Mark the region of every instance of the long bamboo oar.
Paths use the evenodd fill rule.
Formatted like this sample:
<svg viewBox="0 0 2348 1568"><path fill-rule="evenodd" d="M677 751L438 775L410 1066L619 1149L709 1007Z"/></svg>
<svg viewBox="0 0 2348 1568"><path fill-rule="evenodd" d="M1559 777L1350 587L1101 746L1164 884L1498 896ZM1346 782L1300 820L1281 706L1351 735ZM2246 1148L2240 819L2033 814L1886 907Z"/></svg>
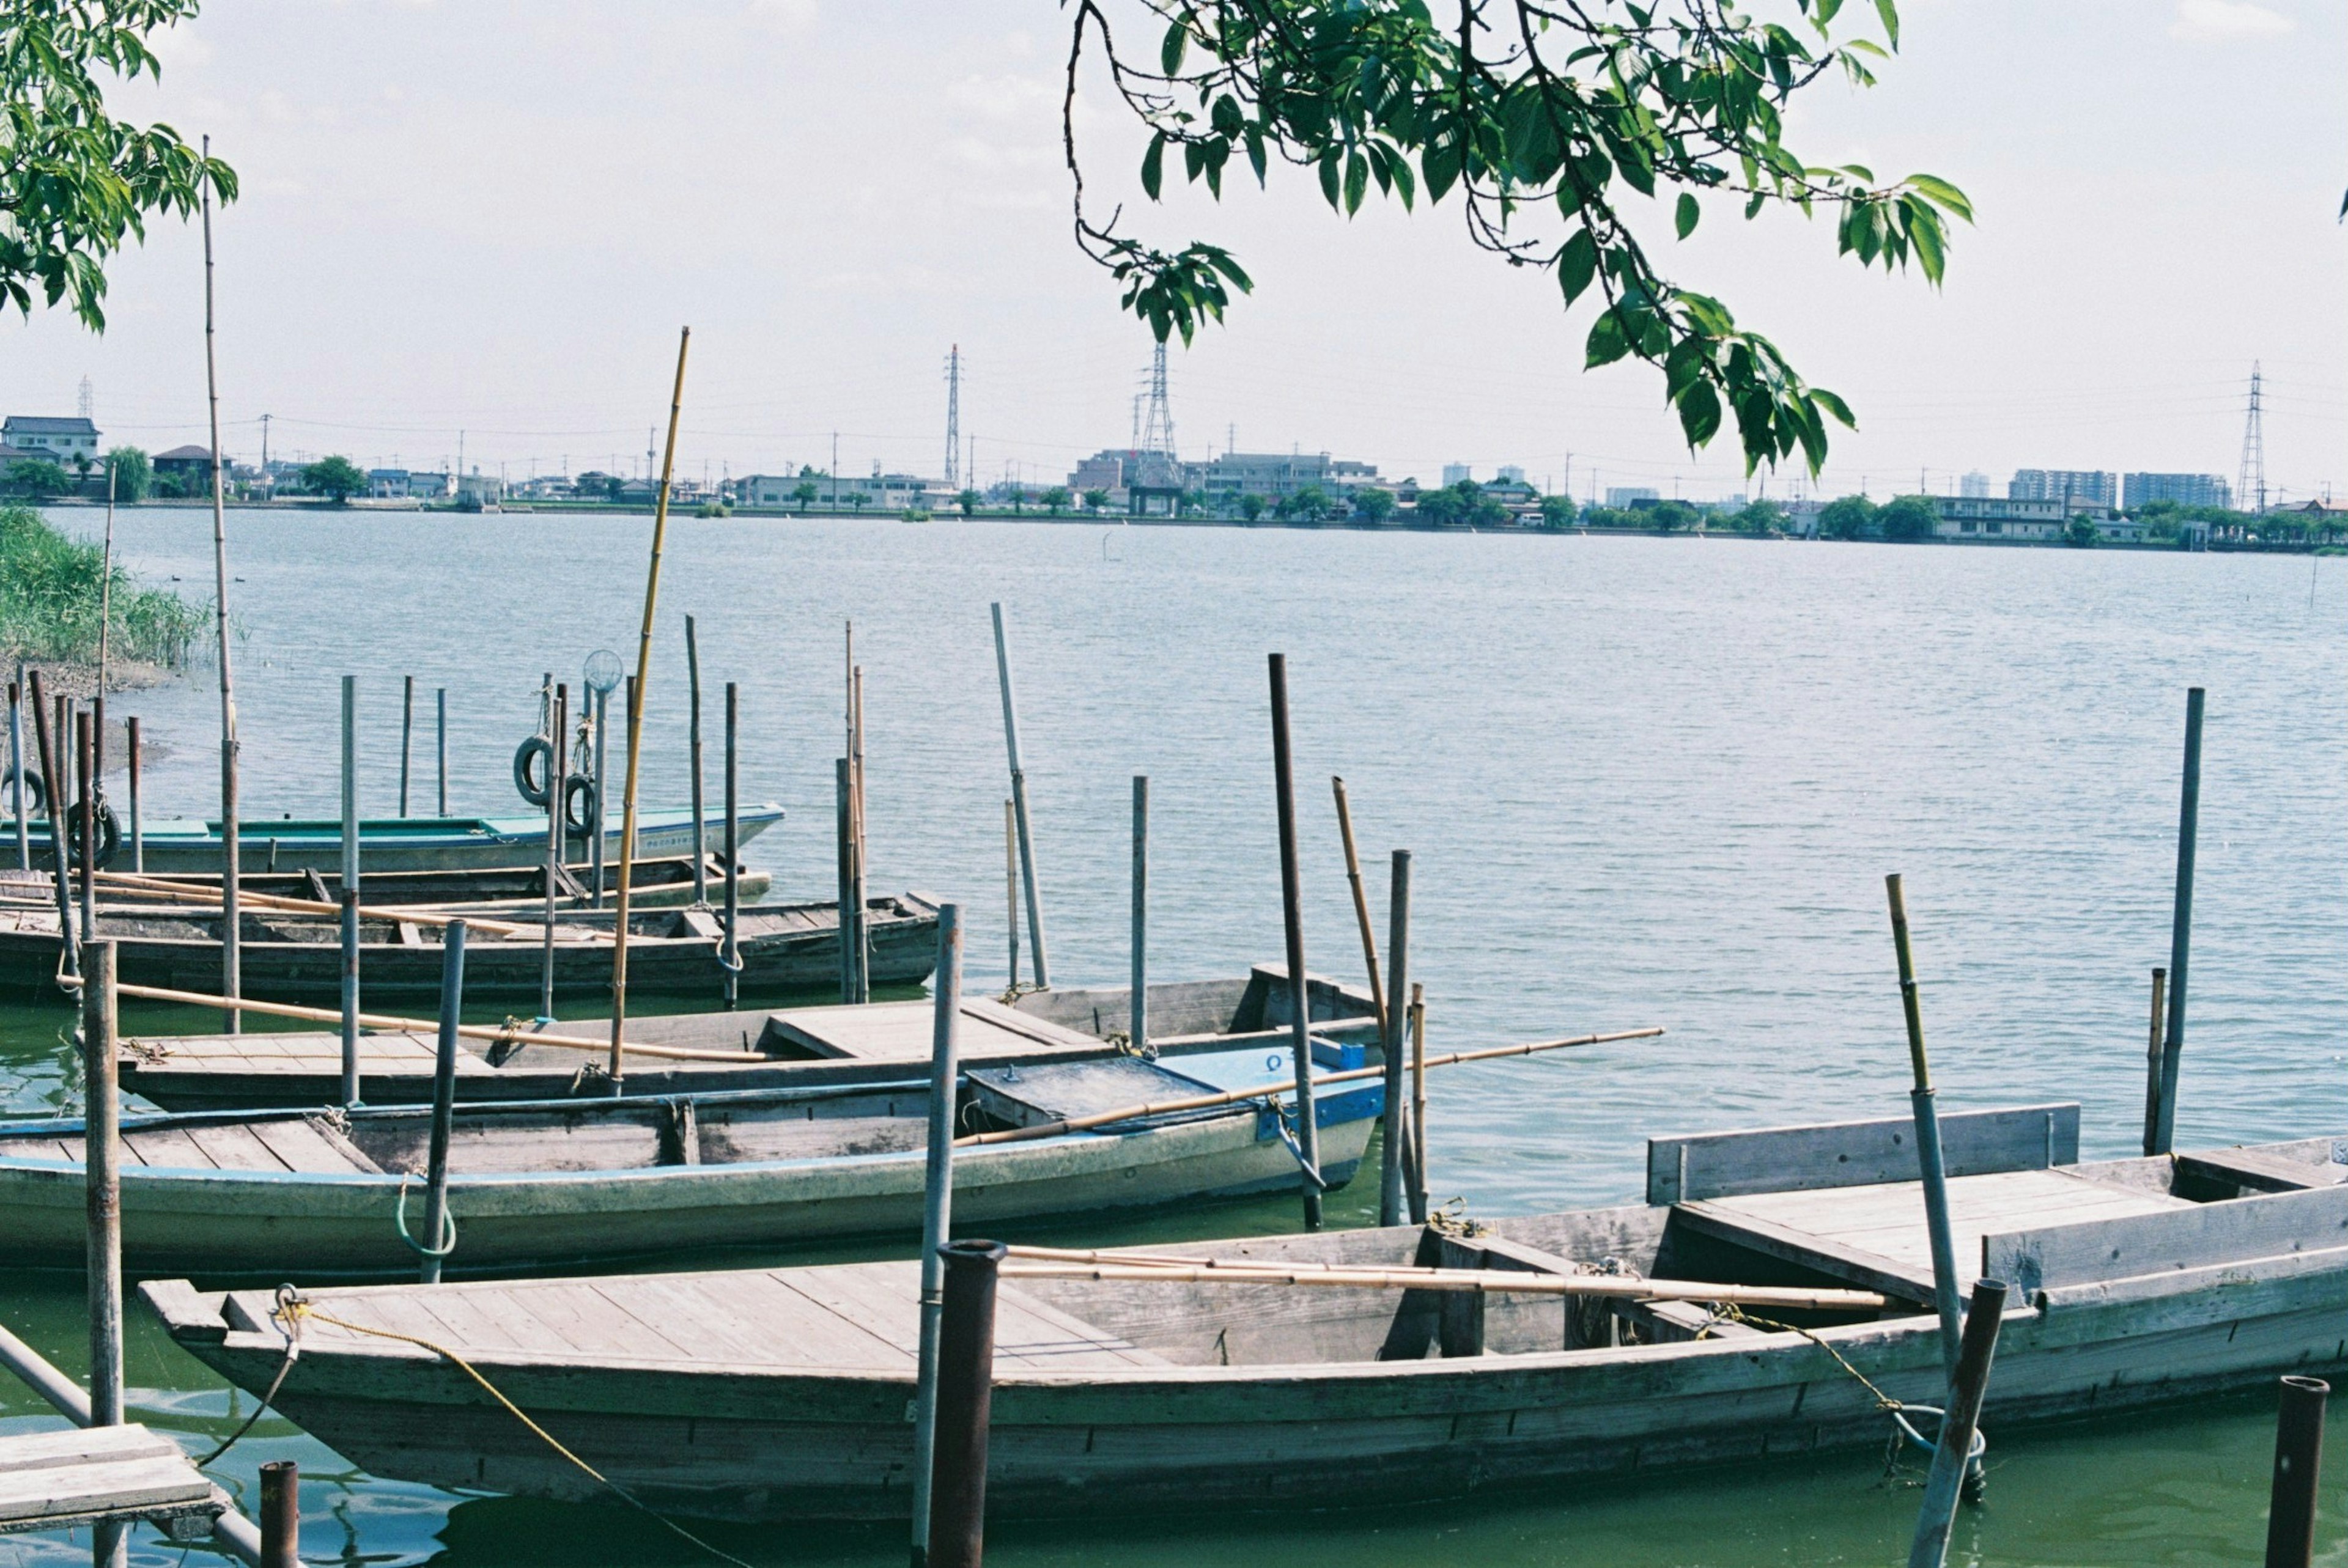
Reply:
<svg viewBox="0 0 2348 1568"><path fill-rule="evenodd" d="M1042 1139L1143 1117L1210 1108L1270 1098L1294 1090L1292 1081L1132 1106L1022 1127L964 1136L955 1141L958 1147ZM1663 1035L1663 1028L1652 1027L1632 1030L1601 1033L1452 1053L1426 1060L1427 1068L1539 1053L1544 1051ZM1383 1076L1385 1068L1375 1066L1332 1073L1311 1081L1313 1089Z"/></svg>
<svg viewBox="0 0 2348 1568"><path fill-rule="evenodd" d="M279 1017L339 1023L344 1016L340 1010L242 999L232 1002L221 997L163 988L121 983L115 988L120 995L224 1009L233 1009ZM519 1026L459 1025L456 1031L460 1037L516 1044L541 1044L599 1053L610 1048L607 1040L532 1033ZM621 1048L631 1053L677 1060L716 1061L735 1064L765 1059L757 1053L721 1051L628 1043ZM438 1031L438 1021L389 1015L359 1013L356 1021L369 1029ZM81 981L76 977L60 977L57 983L67 989L77 989Z"/></svg>
<svg viewBox="0 0 2348 1568"><path fill-rule="evenodd" d="M1020 1249L1014 1249L1014 1258L998 1269L1003 1277L1150 1283L1200 1283L1380 1289L1406 1289L1624 1299L1704 1302L1782 1309L1833 1311L1882 1311L1891 1304L1880 1294L1837 1288L1775 1287L1598 1275L1560 1276L1495 1270L1408 1268L1318 1269L1312 1267L1099 1265L1015 1260Z"/></svg>
<svg viewBox="0 0 2348 1568"><path fill-rule="evenodd" d="M441 927L462 918L470 930L536 938L543 932L544 927L494 920L466 914L438 913L420 907L360 907L357 913L366 917ZM210 891L129 873L98 872L98 878L118 887L151 895L167 902L219 905L220 899ZM242 894L242 903L289 913L340 915L338 904L247 891ZM609 940L600 931L584 931L585 940Z"/></svg>

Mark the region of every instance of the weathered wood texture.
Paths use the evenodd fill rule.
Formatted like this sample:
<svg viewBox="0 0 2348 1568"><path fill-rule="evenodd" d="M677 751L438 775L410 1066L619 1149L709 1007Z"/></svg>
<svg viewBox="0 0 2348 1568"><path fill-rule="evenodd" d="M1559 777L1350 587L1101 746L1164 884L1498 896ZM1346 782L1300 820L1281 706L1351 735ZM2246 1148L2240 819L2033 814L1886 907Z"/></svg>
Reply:
<svg viewBox="0 0 2348 1568"><path fill-rule="evenodd" d="M2197 1204L2180 1204L2163 1211L1986 1235L1982 1244L1984 1273L2024 1295L2048 1288L2189 1270L2222 1264L2348 1247L2348 1186L2332 1186Z"/></svg>
<svg viewBox="0 0 2348 1568"><path fill-rule="evenodd" d="M1777 1193L1892 1183L1913 1179L1918 1170L1912 1119L1903 1118L1660 1138L1648 1142L1647 1203L1655 1205L1766 1192ZM2077 1162L2079 1105L2071 1102L1945 1114L1940 1120L1946 1172L1951 1176L2040 1169Z"/></svg>
<svg viewBox="0 0 2348 1568"><path fill-rule="evenodd" d="M0 1532L60 1529L104 1521L154 1520L180 1538L189 1538L174 1522L198 1521L197 1537L209 1532L211 1519L221 1512L226 1501L175 1443L138 1424L10 1435L0 1439Z"/></svg>

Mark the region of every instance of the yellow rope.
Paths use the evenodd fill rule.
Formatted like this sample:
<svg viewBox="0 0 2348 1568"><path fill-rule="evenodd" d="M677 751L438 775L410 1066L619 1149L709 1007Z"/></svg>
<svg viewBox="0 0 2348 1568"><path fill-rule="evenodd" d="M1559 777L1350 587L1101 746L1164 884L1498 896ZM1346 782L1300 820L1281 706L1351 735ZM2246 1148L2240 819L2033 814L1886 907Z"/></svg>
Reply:
<svg viewBox="0 0 2348 1568"><path fill-rule="evenodd" d="M272 1317L296 1319L305 1317L356 1333L415 1345L445 1359L468 1375L482 1389L557 1453L632 1506L692 1544L736 1568L752 1568L751 1564L714 1546L649 1507L572 1451L516 1405L463 1357L444 1346L426 1338L349 1321L318 1310L310 1303L297 1299L286 1303L283 1310L273 1310ZM286 1323L289 1336L296 1332L294 1322Z"/></svg>
<svg viewBox="0 0 2348 1568"><path fill-rule="evenodd" d="M1902 1402L1890 1398L1857 1368L1833 1347L1810 1329L1750 1315L1733 1304L1724 1304L1716 1310L1717 1317L1762 1327L1795 1333L1806 1338L1828 1354L1876 1399L1879 1408L1890 1411L1902 1411L1907 1408Z"/></svg>

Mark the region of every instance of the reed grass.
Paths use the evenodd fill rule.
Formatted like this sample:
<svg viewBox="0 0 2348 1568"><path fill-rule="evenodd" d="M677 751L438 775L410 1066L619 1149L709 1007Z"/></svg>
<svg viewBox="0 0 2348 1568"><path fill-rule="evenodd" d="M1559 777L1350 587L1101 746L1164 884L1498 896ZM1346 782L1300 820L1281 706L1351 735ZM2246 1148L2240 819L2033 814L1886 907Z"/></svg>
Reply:
<svg viewBox="0 0 2348 1568"><path fill-rule="evenodd" d="M93 665L98 659L104 554L100 545L72 540L33 507L0 506L0 658ZM115 661L177 668L189 662L207 621L204 610L168 590L145 588L118 564L112 570L110 657Z"/></svg>

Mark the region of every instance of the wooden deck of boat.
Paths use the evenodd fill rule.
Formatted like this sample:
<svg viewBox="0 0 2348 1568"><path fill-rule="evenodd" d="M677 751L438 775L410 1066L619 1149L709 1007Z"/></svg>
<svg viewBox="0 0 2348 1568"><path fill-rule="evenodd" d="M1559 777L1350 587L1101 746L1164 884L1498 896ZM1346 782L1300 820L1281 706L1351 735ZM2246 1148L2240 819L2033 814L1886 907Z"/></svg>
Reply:
<svg viewBox="0 0 2348 1568"><path fill-rule="evenodd" d="M1674 1214L1709 1235L1872 1288L1912 1297L1931 1295L1932 1270L1921 1182L1900 1182L1818 1190L1751 1194L1698 1200L1675 1205ZM1951 1230L1958 1270L1968 1276L1982 1267L1984 1236L2090 1221L2112 1220L2198 1206L2172 1194L2091 1179L2070 1170L2051 1168L1954 1177L1948 1182Z"/></svg>
<svg viewBox="0 0 2348 1568"><path fill-rule="evenodd" d="M349 1322L437 1344L463 1356L704 1368L715 1365L912 1376L918 1355L918 1266L910 1261L819 1267L344 1289L314 1293L317 1310ZM997 1290L994 1358L997 1367L1015 1370L1093 1370L1167 1365L1166 1360L1004 1283ZM304 1346L365 1349L396 1356L432 1353L312 1317L302 1325ZM264 1290L231 1294L223 1316L233 1327L269 1332L273 1297Z"/></svg>

